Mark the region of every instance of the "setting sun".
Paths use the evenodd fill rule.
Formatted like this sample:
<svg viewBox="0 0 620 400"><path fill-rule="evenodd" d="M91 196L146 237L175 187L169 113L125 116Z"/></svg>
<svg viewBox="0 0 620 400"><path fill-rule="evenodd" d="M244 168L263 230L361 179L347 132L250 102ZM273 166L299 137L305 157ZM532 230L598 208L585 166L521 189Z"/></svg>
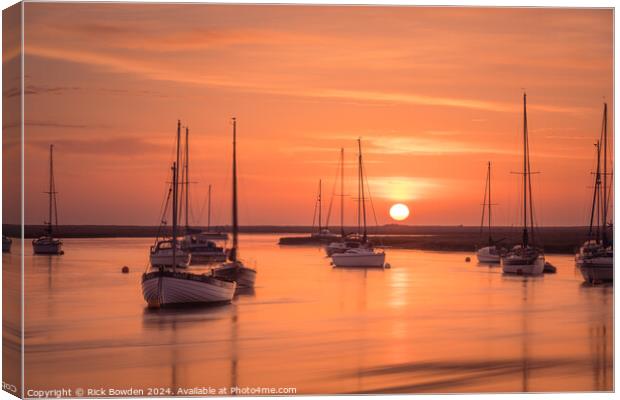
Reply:
<svg viewBox="0 0 620 400"><path fill-rule="evenodd" d="M390 209L389 213L392 219L393 219L397 221L402 221L406 219L409 215L410 214L409 209L406 205L401 203L398 203L393 205Z"/></svg>

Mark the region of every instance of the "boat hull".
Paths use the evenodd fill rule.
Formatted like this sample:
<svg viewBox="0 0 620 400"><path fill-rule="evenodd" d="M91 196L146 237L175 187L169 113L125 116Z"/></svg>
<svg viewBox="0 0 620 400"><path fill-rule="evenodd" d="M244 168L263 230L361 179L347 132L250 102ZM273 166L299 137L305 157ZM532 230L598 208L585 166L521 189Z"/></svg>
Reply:
<svg viewBox="0 0 620 400"><path fill-rule="evenodd" d="M501 258L497 251L496 246L488 246L478 250L476 255L479 263L492 264L498 264L501 262Z"/></svg>
<svg viewBox="0 0 620 400"><path fill-rule="evenodd" d="M6 253L11 251L12 240L7 238L3 238L2 245L2 252Z"/></svg>
<svg viewBox="0 0 620 400"><path fill-rule="evenodd" d="M585 281L589 283L608 282L613 282L613 257L605 256L599 256L601 257L581 258L581 257L577 259L576 264Z"/></svg>
<svg viewBox="0 0 620 400"><path fill-rule="evenodd" d="M540 275L544 272L545 260L543 256L539 256L531 260L526 261L519 259L506 257L501 259L502 270L505 274L528 275Z"/></svg>
<svg viewBox="0 0 620 400"><path fill-rule="evenodd" d="M44 240L38 239L33 241L33 250L35 254L50 255L60 255L64 254L62 241L56 239L50 240Z"/></svg>
<svg viewBox="0 0 620 400"><path fill-rule="evenodd" d="M332 254L332 262L335 267L360 267L379 268L383 268L385 263L385 253L358 254L342 253Z"/></svg>
<svg viewBox="0 0 620 400"><path fill-rule="evenodd" d="M224 280L233 281L237 283L238 288L253 288L255 284L257 272L254 269L246 267L239 263L228 263L214 269L214 276Z"/></svg>
<svg viewBox="0 0 620 400"><path fill-rule="evenodd" d="M236 287L236 283L221 280L211 276L194 274L165 271L155 271L144 274L142 280L142 291L144 299L150 307L170 305L226 303L232 301Z"/></svg>

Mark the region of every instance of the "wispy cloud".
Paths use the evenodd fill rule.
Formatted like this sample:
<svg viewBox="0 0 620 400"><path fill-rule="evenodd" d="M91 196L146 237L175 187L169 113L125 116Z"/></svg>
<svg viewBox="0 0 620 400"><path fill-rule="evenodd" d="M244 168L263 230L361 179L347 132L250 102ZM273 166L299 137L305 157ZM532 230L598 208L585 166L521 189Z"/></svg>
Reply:
<svg viewBox="0 0 620 400"><path fill-rule="evenodd" d="M83 124L74 124L62 122L46 121L38 121L28 120L23 124L27 127L38 127L51 128L74 129L84 129L89 128L89 125Z"/></svg>
<svg viewBox="0 0 620 400"><path fill-rule="evenodd" d="M447 140L444 138L427 138L412 136L387 136L385 137L376 137L365 139L369 144L367 153L384 154L419 154L434 155L462 153L476 153L483 154L487 153L502 154L514 154L513 151L495 147L487 147L478 145L474 143Z"/></svg>
<svg viewBox="0 0 620 400"><path fill-rule="evenodd" d="M181 70L176 66L117 54L113 55L103 52L94 52L31 45L26 48L26 55L42 57L102 67L118 73L131 73L147 79L162 81L170 81L185 84L224 88L255 93L298 97L332 99L363 102L447 107L496 112L519 112L519 104L487 100L446 96L434 96L410 92L375 91L347 89L307 87L296 85L286 86L272 82L265 82L265 79L253 80L236 78L222 74L195 73L190 70ZM529 107L535 110L562 113L589 112L593 109L583 107L540 104L534 104Z"/></svg>
<svg viewBox="0 0 620 400"><path fill-rule="evenodd" d="M432 197L432 192L440 189L443 185L441 181L436 179L417 177L394 176L371 177L368 180L372 196L378 198L386 199L394 201L403 201Z"/></svg>
<svg viewBox="0 0 620 400"><path fill-rule="evenodd" d="M54 139L53 143L57 148L67 154L76 155L86 155L90 157L94 155L99 157L116 156L122 157L131 156L136 156L155 153L169 153L170 148L168 144L161 143L141 137L118 137L114 138L99 138L77 139ZM51 140L29 140L28 145L41 149L48 149Z"/></svg>

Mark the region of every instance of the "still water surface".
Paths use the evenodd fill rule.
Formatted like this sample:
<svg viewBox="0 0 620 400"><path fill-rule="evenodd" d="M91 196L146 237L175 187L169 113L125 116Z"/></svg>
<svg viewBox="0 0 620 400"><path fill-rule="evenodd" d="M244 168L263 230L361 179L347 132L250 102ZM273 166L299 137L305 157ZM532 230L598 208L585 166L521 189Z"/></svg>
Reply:
<svg viewBox="0 0 620 400"><path fill-rule="evenodd" d="M549 255L547 259L557 266L559 273L538 278L505 277L499 268L464 262L466 252L433 252L388 249L389 270L333 269L319 247L278 247L276 235L242 235L240 256L257 264L257 286L252 293L239 294L232 304L217 307L148 311L140 292L140 277L146 264L150 239L65 239L65 256L56 257L27 255L25 265L26 309L25 389L74 388L149 388L238 387L293 387L300 394L334 393L579 391L613 390L613 286L584 286L570 255ZM130 266L130 274L120 274L122 265ZM5 263L16 256L3 255Z"/></svg>

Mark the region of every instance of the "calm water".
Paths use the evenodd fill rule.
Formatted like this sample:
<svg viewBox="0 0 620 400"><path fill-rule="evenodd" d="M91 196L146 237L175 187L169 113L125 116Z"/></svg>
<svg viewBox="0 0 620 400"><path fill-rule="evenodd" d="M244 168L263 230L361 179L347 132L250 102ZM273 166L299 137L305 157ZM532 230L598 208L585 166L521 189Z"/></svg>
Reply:
<svg viewBox="0 0 620 400"><path fill-rule="evenodd" d="M613 286L584 286L570 255L548 255L548 260L558 267L558 273L538 278L504 277L500 268L464 263L465 253L388 250L389 270L333 269L318 247L278 247L276 235L246 235L241 238L241 256L256 263L258 276L255 292L238 295L231 305L203 308L147 311L140 290L140 276L146 264L149 239L66 239L64 257L26 256L26 346L25 355L26 389L77 388L128 388L259 387L293 387L301 394L376 392L582 391L613 390ZM18 257L3 254L5 269ZM130 274L119 273L123 264L131 267Z"/></svg>

